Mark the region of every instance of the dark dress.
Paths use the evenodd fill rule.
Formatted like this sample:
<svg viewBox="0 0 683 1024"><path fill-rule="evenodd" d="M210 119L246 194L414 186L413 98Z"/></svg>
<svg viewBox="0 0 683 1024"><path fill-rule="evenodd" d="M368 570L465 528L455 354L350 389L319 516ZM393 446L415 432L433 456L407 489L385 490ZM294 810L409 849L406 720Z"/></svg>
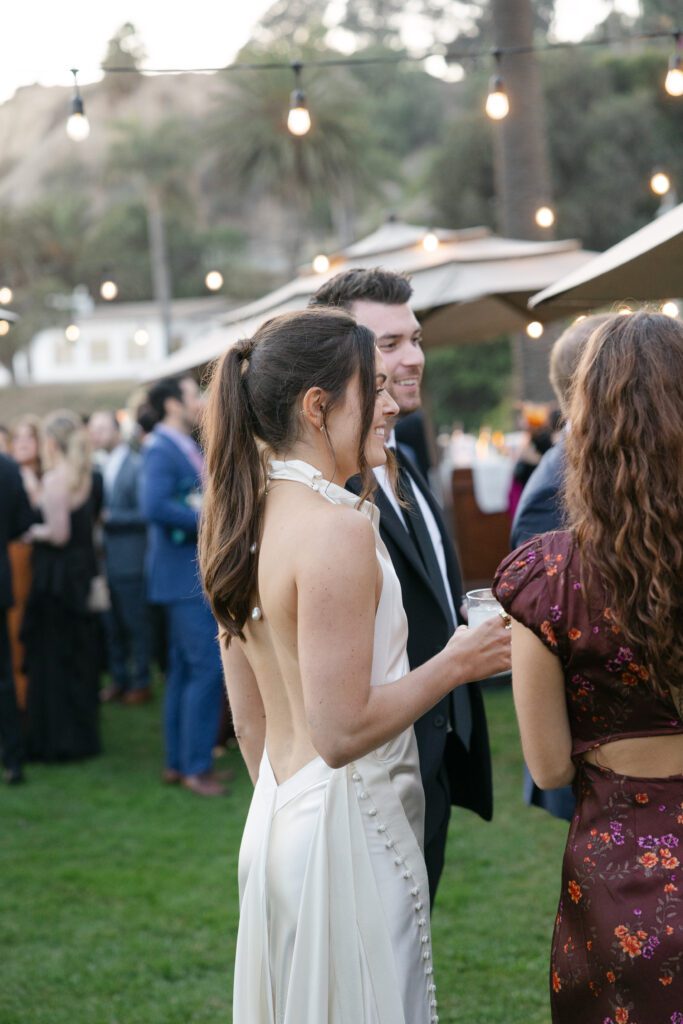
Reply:
<svg viewBox="0 0 683 1024"><path fill-rule="evenodd" d="M33 579L22 631L29 682L27 707L28 729L27 744L29 759L55 761L87 757L100 753L98 678L98 633L96 616L87 609L91 581L98 571L93 543L93 526L97 496L93 490L86 501L71 513L71 532L69 542L63 548L39 541L34 544Z"/></svg>
<svg viewBox="0 0 683 1024"><path fill-rule="evenodd" d="M577 804L564 855L561 894L552 945L551 978L552 1019L555 1024L683 1024L683 788L683 774L665 778L626 777L585 762L581 754L613 739L683 733L683 725L672 698L655 694L638 650L630 646L612 621L609 605L598 582L585 591L578 550L570 532L556 532L535 538L508 556L499 568L493 585L498 599L514 618L532 630L563 665L576 774L574 788Z"/></svg>

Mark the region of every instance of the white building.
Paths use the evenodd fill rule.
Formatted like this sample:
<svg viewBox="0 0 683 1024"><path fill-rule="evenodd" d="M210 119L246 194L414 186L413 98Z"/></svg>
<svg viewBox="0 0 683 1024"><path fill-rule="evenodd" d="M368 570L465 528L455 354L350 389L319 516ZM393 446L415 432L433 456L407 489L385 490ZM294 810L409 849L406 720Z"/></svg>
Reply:
<svg viewBox="0 0 683 1024"><path fill-rule="evenodd" d="M30 378L29 361L20 353L15 360L18 382L34 384L142 379L148 377L150 368L166 356L158 305L153 302L134 303L103 303L81 311L72 321L67 331L63 326L45 329L35 336L30 347ZM180 350L211 328L215 319L226 313L231 306L224 298L213 296L173 301L171 309L171 353Z"/></svg>

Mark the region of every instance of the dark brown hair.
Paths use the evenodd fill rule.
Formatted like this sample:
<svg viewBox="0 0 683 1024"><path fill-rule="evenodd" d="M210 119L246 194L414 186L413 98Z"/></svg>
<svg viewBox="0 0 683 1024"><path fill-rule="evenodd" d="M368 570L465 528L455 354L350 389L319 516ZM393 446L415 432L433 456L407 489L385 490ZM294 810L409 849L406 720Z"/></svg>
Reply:
<svg viewBox="0 0 683 1024"><path fill-rule="evenodd" d="M318 387L327 393L325 415L342 399L353 376L358 374L361 412L358 433L358 465L362 480L362 501L373 489L373 478L363 450L373 419L375 403L375 339L372 332L342 310L312 309L278 316L263 324L252 338L237 343L224 354L214 371L203 428L208 476L200 529L199 556L204 586L216 618L229 640L236 636L243 640L243 630L257 586L257 550L251 550L260 541L265 495L265 461L269 455L284 455L300 435L300 401L308 389Z"/></svg>
<svg viewBox="0 0 683 1024"><path fill-rule="evenodd" d="M630 315L614 315L596 330L587 344L575 375L569 407L570 431L567 442L566 501L571 525L580 548L583 572L590 578L601 579L614 624L631 643L643 651L652 684L658 692L666 692L668 683L679 679L683 653L683 380L683 327L679 321L657 313L640 312Z"/></svg>
<svg viewBox="0 0 683 1024"><path fill-rule="evenodd" d="M355 301L370 301L388 305L398 305L406 303L410 300L413 290L409 278L405 275L377 268L354 268L338 274L321 286L311 300L310 305L324 306L350 309Z"/></svg>

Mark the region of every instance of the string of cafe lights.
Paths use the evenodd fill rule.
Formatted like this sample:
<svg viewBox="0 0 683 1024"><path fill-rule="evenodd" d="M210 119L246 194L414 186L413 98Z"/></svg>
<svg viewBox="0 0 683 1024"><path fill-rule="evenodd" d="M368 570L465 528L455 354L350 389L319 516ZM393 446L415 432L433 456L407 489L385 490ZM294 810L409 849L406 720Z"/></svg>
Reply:
<svg viewBox="0 0 683 1024"><path fill-rule="evenodd" d="M484 109L490 119L496 121L505 119L510 111L510 103L502 72L502 58L528 55L533 53L592 47L608 47L640 41L673 40L674 49L670 57L664 83L665 90L672 97L683 97L683 30L636 33L615 40L605 37L572 42L557 42L474 50L467 49L417 55L401 54L365 57L346 56L315 58L305 61L273 61L236 63L222 67L166 68L147 68L100 66L105 73L156 75L224 73L250 71L292 70L295 85L291 93L287 127L293 136L304 136L311 130L312 122L302 79L303 68L346 67L414 63L436 60L445 66L488 57L494 61L494 72L490 80ZM90 128L78 82L78 69L70 69L75 81L67 126L67 133L73 141L83 141L89 136Z"/></svg>

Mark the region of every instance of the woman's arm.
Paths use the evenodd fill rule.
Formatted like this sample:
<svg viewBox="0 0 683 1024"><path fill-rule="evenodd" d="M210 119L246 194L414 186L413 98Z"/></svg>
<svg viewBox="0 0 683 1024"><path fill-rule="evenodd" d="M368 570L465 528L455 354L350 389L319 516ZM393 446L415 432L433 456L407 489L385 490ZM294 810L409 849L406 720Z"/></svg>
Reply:
<svg viewBox="0 0 683 1024"><path fill-rule="evenodd" d="M332 767L339 767L372 751L408 727L453 688L465 682L485 677L509 667L510 634L498 617L473 630L460 627L442 652L398 681L370 687L375 625L375 597L378 568L372 524L351 509L335 509L335 516L317 517L297 555L297 609L298 653L306 715L312 740L321 757Z"/></svg>
<svg viewBox="0 0 683 1024"><path fill-rule="evenodd" d="M27 539L31 541L42 541L61 548L66 545L70 538L70 509L68 485L65 478L61 473L50 472L44 477L41 506L43 515L43 522L34 524L29 529Z"/></svg>
<svg viewBox="0 0 683 1024"><path fill-rule="evenodd" d="M222 636L220 642L225 681L235 734L252 781L255 785L265 744L265 713L255 676L238 640L233 640L227 651Z"/></svg>
<svg viewBox="0 0 683 1024"><path fill-rule="evenodd" d="M572 742L566 705L564 677L560 661L528 628L513 619L512 630L512 683L514 700L524 756L532 778L541 789L551 789L569 784L574 777L575 769L571 758Z"/></svg>

